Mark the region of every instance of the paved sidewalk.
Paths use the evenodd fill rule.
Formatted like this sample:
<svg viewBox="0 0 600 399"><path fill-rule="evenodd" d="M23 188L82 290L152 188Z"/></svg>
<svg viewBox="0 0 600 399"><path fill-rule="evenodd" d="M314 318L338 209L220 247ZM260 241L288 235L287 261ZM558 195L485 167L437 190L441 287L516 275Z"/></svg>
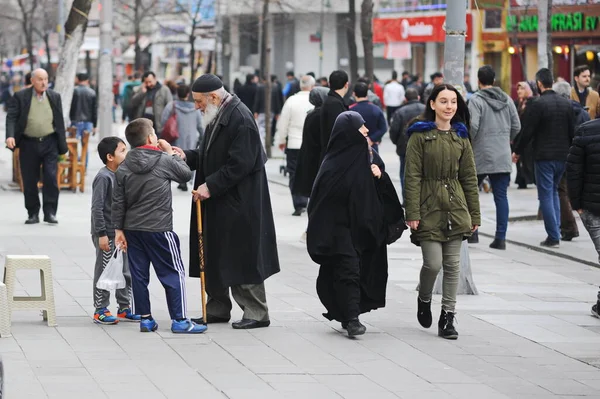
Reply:
<svg viewBox="0 0 600 399"><path fill-rule="evenodd" d="M436 337L436 329L422 330L415 319L415 288L421 263L420 249L409 243L408 235L389 247L390 269L386 308L362 316L369 332L357 340L346 339L338 324L326 321L314 288L318 269L311 261L300 238L306 224L306 217L294 217L289 191L282 184L270 184L283 271L266 282L272 325L265 330L235 331L228 325L210 325L207 333L200 336L176 336L171 334L163 290L154 276L151 281L153 312L161 327L156 334L139 334L137 324L121 323L116 326L99 326L92 323L92 282L94 255L89 233L90 190L76 194L66 191L61 193L58 216L60 225L23 225L26 216L21 192L0 190L3 213L0 229L0 265L5 254L46 254L52 257L59 327L47 328L36 312L14 312L12 337L0 339L0 349L5 365L7 398L147 398L330 398L551 398L600 397L600 321L588 315L600 281L600 269L511 245L506 252L493 251L486 246L491 241L483 236L480 245L471 246L471 262L479 296L460 296L458 302L459 341L449 342ZM174 189L175 231L180 234L185 257L189 230L190 194ZM37 273L21 272L19 277L19 295L40 293ZM191 315L200 314L199 280L188 279L187 290ZM10 152L0 150L0 186L6 184L10 175ZM268 161L269 179L286 184L278 170L281 160ZM101 164L91 145L88 187ZM433 306L437 317L440 297L436 295ZM237 307L232 314L234 320L242 316ZM390 159L387 170L397 168Z"/></svg>

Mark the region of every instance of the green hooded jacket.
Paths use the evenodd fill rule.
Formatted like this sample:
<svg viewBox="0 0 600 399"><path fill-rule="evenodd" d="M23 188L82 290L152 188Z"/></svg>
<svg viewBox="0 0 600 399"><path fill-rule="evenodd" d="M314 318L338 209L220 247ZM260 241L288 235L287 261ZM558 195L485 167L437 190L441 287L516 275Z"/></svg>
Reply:
<svg viewBox="0 0 600 399"><path fill-rule="evenodd" d="M409 136L406 156L405 185L406 221L421 221L417 230L413 232L412 240L417 244L421 241L432 241L445 242L459 237L465 239L471 235L472 226L481 224L479 197L474 157L466 126L459 123L452 125L451 131L439 131L434 122L420 121L411 125L407 132Z"/></svg>

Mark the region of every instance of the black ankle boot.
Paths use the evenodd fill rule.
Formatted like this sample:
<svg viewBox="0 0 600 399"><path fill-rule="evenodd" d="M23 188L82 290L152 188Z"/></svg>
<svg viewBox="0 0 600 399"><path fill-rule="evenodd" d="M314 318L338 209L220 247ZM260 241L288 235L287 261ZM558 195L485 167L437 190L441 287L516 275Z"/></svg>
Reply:
<svg viewBox="0 0 600 399"><path fill-rule="evenodd" d="M349 337L352 337L365 334L366 330L366 327L360 323L359 319L357 318L349 321L348 322L346 327L348 334Z"/></svg>
<svg viewBox="0 0 600 399"><path fill-rule="evenodd" d="M417 314L417 318L421 326L425 328L430 328L432 324L431 301L427 302L422 301L418 296L417 301L418 307Z"/></svg>
<svg viewBox="0 0 600 399"><path fill-rule="evenodd" d="M494 241L488 246L493 249L505 250L506 248L506 241L501 239L494 239Z"/></svg>
<svg viewBox="0 0 600 399"><path fill-rule="evenodd" d="M454 325L455 313L451 312L447 312L442 309L440 317L438 324L438 335L446 339L455 340L458 338L458 332L455 330Z"/></svg>

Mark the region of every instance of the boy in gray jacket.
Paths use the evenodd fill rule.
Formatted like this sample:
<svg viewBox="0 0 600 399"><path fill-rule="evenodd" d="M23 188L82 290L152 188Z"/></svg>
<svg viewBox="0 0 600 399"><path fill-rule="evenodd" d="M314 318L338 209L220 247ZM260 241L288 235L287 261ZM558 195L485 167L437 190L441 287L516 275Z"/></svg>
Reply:
<svg viewBox="0 0 600 399"><path fill-rule="evenodd" d="M124 275L126 283L126 288L116 290L116 298L119 306L116 318L108 309L110 297L110 292L96 287L99 278L110 260L115 248L115 231L113 226L111 213L113 188L115 184L115 172L126 156L127 150L125 143L119 137L106 137L98 145L98 153L101 159L106 166L100 169L92 184L91 225L92 240L96 250L96 259L93 283L93 294L95 310L94 315L94 322L100 324L117 324L119 320L139 322L141 316L133 314L130 308L131 290L131 278L126 257L124 261Z"/></svg>
<svg viewBox="0 0 600 399"><path fill-rule="evenodd" d="M125 133L128 142L133 148L117 171L112 209L116 244L127 251L132 278L133 302L134 312L141 315L140 332L154 332L159 326L152 316L148 287L150 276L150 263L152 263L158 278L165 289L169 311L172 322L171 329L172 333L203 333L207 326L196 324L186 317L186 307L185 272L180 250L179 238L173 231L171 180L180 183L189 181L192 177L192 172L187 165L173 150L170 144L163 140L158 140L150 119L139 118L128 124Z"/></svg>

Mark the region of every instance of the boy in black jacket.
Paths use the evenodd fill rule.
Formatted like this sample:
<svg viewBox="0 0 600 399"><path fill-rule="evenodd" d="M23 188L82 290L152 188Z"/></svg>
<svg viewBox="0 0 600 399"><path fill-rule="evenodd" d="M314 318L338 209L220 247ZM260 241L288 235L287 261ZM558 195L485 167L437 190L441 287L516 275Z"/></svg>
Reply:
<svg viewBox="0 0 600 399"><path fill-rule="evenodd" d="M186 317L187 303L185 285L185 269L181 258L179 238L173 231L172 199L171 182L186 183L194 175L187 165L173 150L170 144L163 140L158 140L150 119L139 118L128 124L125 133L127 140L133 148L117 171L112 210L116 236L116 245L126 249L132 276L133 301L134 311L141 316L140 331L145 332L155 331L159 326L152 316L148 287L150 276L150 263L152 263L158 278L165 289L170 316L172 320L171 331L175 333L203 333L207 326L196 324Z"/></svg>

